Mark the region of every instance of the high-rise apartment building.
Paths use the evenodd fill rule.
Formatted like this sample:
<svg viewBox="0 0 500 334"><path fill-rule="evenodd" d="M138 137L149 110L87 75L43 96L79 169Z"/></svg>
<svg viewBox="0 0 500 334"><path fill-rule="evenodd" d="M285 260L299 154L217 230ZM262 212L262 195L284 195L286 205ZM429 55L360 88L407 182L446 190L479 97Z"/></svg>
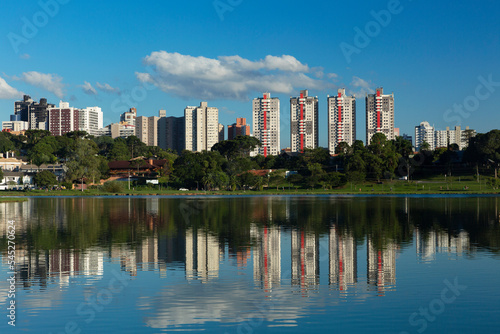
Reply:
<svg viewBox="0 0 500 334"><path fill-rule="evenodd" d="M135 108L130 108L129 111L125 112L124 113L120 115L120 122L124 122L130 125L136 126L137 109Z"/></svg>
<svg viewBox="0 0 500 334"><path fill-rule="evenodd" d="M22 101L16 101L14 104L14 113L9 120L14 121L20 121L29 122L29 114L31 105L36 102L28 95L24 95Z"/></svg>
<svg viewBox="0 0 500 334"><path fill-rule="evenodd" d="M434 138L435 148L442 147L447 147L453 144L457 144L460 150L462 150L468 147L470 137L474 137L476 135L476 131L470 129L467 125L465 130L461 130L461 126L456 126L452 131L449 127L446 127L446 130L436 130L434 134Z"/></svg>
<svg viewBox="0 0 500 334"><path fill-rule="evenodd" d="M189 106L185 108L184 112L185 122L185 149L195 152L200 152L205 150L209 151L219 140L218 108L207 106L207 102L201 102L199 107L193 107Z"/></svg>
<svg viewBox="0 0 500 334"><path fill-rule="evenodd" d="M306 148L314 149L318 147L318 98L314 97L308 96L308 90L300 90L300 97L294 97L290 98L291 139L291 152L302 152Z"/></svg>
<svg viewBox="0 0 500 334"><path fill-rule="evenodd" d="M328 101L328 148L331 155L335 154L335 150L338 144L342 142L345 142L352 146L356 139L356 99L354 95L350 96L346 95L344 87L338 90L338 91L336 96L328 96L327 103Z"/></svg>
<svg viewBox="0 0 500 334"><path fill-rule="evenodd" d="M135 123L136 123L135 130L135 134L142 142L148 146L158 146L158 121L160 118L156 116L147 117L141 116L136 118Z"/></svg>
<svg viewBox="0 0 500 334"><path fill-rule="evenodd" d="M100 107L88 107L79 111L79 130L85 131L91 135L98 136L100 133L100 131L103 127L103 113Z"/></svg>
<svg viewBox="0 0 500 334"><path fill-rule="evenodd" d="M219 137L219 142L224 141L225 139L225 130L224 125L219 123L218 129Z"/></svg>
<svg viewBox="0 0 500 334"><path fill-rule="evenodd" d="M435 146L435 134L434 127L429 124L429 123L424 121L420 123L420 125L415 127L415 147L417 151L420 151L421 146L425 141L428 145L429 143L429 148L430 150L434 150Z"/></svg>
<svg viewBox="0 0 500 334"><path fill-rule="evenodd" d="M69 103L60 101L59 108L48 108L48 115L47 130L51 132L52 135L56 136L60 136L70 132L76 131L80 129L79 122L79 110L73 107L69 107Z"/></svg>
<svg viewBox="0 0 500 334"><path fill-rule="evenodd" d="M249 136L250 134L250 126L246 124L246 118L237 118L235 123L231 124L233 125L228 125L227 129L228 135L228 140L232 140L236 138L238 136Z"/></svg>
<svg viewBox="0 0 500 334"><path fill-rule="evenodd" d="M52 108L56 108L54 104L48 104L46 98L41 98L39 103L35 102L31 103L28 110L28 117L29 129L36 130L36 129L43 130L48 130L48 110ZM25 114L23 110L22 115Z"/></svg>
<svg viewBox="0 0 500 334"><path fill-rule="evenodd" d="M387 140L395 140L394 131L394 94L383 94L383 88L381 87L376 89L376 94L367 94L366 99L366 145L369 145L373 135L377 133L382 133L386 136Z"/></svg>
<svg viewBox="0 0 500 334"><path fill-rule="evenodd" d="M264 155L266 158L268 154L270 155L278 155L280 152L280 102L279 98L271 98L271 93L264 93L262 98L257 98L253 99L253 120L254 136L260 141L262 145L256 149L255 153Z"/></svg>
<svg viewBox="0 0 500 334"><path fill-rule="evenodd" d="M158 121L158 145L163 149L171 149L175 151L179 154L185 149L185 117L161 117Z"/></svg>

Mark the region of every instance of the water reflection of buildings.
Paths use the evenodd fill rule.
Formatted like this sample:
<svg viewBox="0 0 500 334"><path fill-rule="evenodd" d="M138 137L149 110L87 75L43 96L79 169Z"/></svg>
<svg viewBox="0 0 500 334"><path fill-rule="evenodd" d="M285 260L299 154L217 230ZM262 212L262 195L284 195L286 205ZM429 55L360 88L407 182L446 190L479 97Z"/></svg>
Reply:
<svg viewBox="0 0 500 334"><path fill-rule="evenodd" d="M35 281L39 281L44 286L48 278L58 278L59 284L67 284L71 276L103 276L104 252L98 249L88 249L82 252L62 249L55 249L47 251L35 253L24 250L18 250L16 256L18 278L22 281L25 286L31 286Z"/></svg>
<svg viewBox="0 0 500 334"><path fill-rule="evenodd" d="M205 281L211 278L218 277L221 251L217 238L212 235L207 231L196 231L192 229L188 229L186 232L186 262L185 266L186 270L186 278L189 280L198 279Z"/></svg>
<svg viewBox="0 0 500 334"><path fill-rule="evenodd" d="M254 280L260 284L266 291L280 285L281 277L281 227L267 227L259 228L252 224L251 229L251 235L256 242L256 244L253 249L253 260Z"/></svg>
<svg viewBox="0 0 500 334"><path fill-rule="evenodd" d="M461 231L456 235L452 235L445 231L433 230L426 233L417 228L415 231L415 240L417 257L424 261L435 260L436 253L444 253L455 254L459 256L470 251L470 242L469 235L466 231Z"/></svg>
<svg viewBox="0 0 500 334"><path fill-rule="evenodd" d="M316 234L294 229L291 232L291 279L292 285L300 285L303 293L312 288L316 288L319 284L319 238Z"/></svg>
<svg viewBox="0 0 500 334"><path fill-rule="evenodd" d="M367 277L369 286L375 286L380 295L383 295L383 293L386 289L390 288L396 284L396 258L397 246L394 242L390 241L382 248L377 248L370 237L367 242Z"/></svg>
<svg viewBox="0 0 500 334"><path fill-rule="evenodd" d="M346 290L350 285L354 285L357 281L357 251L356 242L353 236L347 232L341 233L335 226L331 226L329 234L329 283L338 285L339 290Z"/></svg>

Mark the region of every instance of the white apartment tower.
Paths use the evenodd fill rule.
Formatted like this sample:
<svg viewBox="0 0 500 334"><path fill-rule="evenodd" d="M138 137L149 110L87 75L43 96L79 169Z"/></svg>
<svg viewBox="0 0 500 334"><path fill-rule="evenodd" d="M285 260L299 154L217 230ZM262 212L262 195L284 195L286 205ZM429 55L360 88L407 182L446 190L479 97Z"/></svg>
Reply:
<svg viewBox="0 0 500 334"><path fill-rule="evenodd" d="M336 96L328 96L327 103L328 101L328 147L331 155L335 154L335 150L338 144L342 142L345 142L352 146L356 139L356 100L355 96L347 96L344 88L340 88Z"/></svg>
<svg viewBox="0 0 500 334"><path fill-rule="evenodd" d="M271 98L271 93L264 93L262 98L257 98L253 99L253 120L254 136L261 142L262 146L257 148L256 153L261 154L267 157L267 155L278 155L280 152L280 103L279 98Z"/></svg>
<svg viewBox="0 0 500 334"><path fill-rule="evenodd" d="M158 123L159 117L155 116L148 117L141 116L136 118L135 134L142 142L148 146L158 146Z"/></svg>
<svg viewBox="0 0 500 334"><path fill-rule="evenodd" d="M417 151L420 151L421 147L421 146L424 141L429 144L429 148L430 150L434 150L435 146L435 134L434 127L432 127L429 123L424 121L420 123L420 125L415 127L415 147Z"/></svg>
<svg viewBox="0 0 500 334"><path fill-rule="evenodd" d="M218 108L207 106L207 102L201 102L199 107L187 106L184 111L185 121L185 149L195 152L201 152L205 150L210 151L215 144L219 142L219 125Z"/></svg>
<svg viewBox="0 0 500 334"><path fill-rule="evenodd" d="M308 96L308 90L300 90L300 97L290 97L291 139L291 152L302 152L306 148L314 149L318 147L318 98Z"/></svg>
<svg viewBox="0 0 500 334"><path fill-rule="evenodd" d="M97 136L101 133L99 130L103 128L103 113L100 107L88 107L79 111L79 131L85 131L91 135Z"/></svg>
<svg viewBox="0 0 500 334"><path fill-rule="evenodd" d="M376 89L376 94L368 94L366 97L366 145L369 145L372 137L376 133L382 133L386 136L387 140L395 140L394 129L394 94L386 95L383 94L383 88L381 87Z"/></svg>

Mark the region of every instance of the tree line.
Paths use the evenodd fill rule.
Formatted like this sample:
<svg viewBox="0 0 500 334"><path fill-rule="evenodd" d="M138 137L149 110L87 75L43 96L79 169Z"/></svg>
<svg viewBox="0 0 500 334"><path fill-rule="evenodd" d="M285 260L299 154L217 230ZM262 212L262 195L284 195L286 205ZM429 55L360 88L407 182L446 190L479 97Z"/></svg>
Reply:
<svg viewBox="0 0 500 334"><path fill-rule="evenodd" d="M66 182L81 182L94 183L109 176L108 162L133 159L140 156L167 160L166 166L159 176L160 183L172 186L193 189L262 189L266 187L277 187L322 188L329 189L343 186L348 182L360 184L367 181L378 182L407 176L415 178L450 173L461 168L488 170L494 176L500 163L500 130L495 130L469 138L469 147L461 153L456 144L430 151L424 144L419 153L414 154L411 142L400 137L389 141L382 133L374 134L368 146L358 139L351 146L344 142L338 145L334 156L330 156L329 151L323 148L307 149L298 154L283 153L276 156L249 155L260 143L255 137L243 136L217 143L210 151L198 152L184 151L179 153L154 146L147 146L134 135L127 138L93 137L82 131L71 132L62 136L52 136L48 130L29 130L23 135L16 135L6 132L0 132L0 153L15 151L16 155L25 157L34 165L62 163L68 167ZM47 173L37 181L50 184L53 180ZM251 170L273 170L268 173L256 173ZM291 172L286 179L285 171Z"/></svg>

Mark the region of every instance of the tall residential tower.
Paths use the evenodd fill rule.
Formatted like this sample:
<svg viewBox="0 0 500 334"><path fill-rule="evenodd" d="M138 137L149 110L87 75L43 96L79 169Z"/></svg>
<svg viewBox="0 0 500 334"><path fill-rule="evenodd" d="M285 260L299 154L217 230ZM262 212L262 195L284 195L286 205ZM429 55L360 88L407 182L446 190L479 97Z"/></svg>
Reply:
<svg viewBox="0 0 500 334"><path fill-rule="evenodd" d="M318 147L318 98L308 96L308 90L300 90L300 97L294 97L290 98L291 139L291 152L302 152L306 148L314 149Z"/></svg>
<svg viewBox="0 0 500 334"><path fill-rule="evenodd" d="M356 139L356 100L355 96L347 96L343 87L342 89L338 89L338 92L336 96L328 96L328 147L331 155L335 154L335 150L338 144L342 142L345 142L352 146Z"/></svg>
<svg viewBox="0 0 500 334"><path fill-rule="evenodd" d="M395 140L394 129L394 94L386 95L383 94L383 88L381 87L376 89L376 94L367 94L366 99L366 145L369 145L372 137L376 133L382 133L386 136L387 140Z"/></svg>
<svg viewBox="0 0 500 334"><path fill-rule="evenodd" d="M193 107L189 106L185 108L184 114L185 118L185 149L194 152L201 152L205 150L210 151L215 144L219 142L219 124L218 109L213 107L208 107L206 102L201 102L200 107Z"/></svg>
<svg viewBox="0 0 500 334"><path fill-rule="evenodd" d="M257 153L265 156L270 155L278 155L280 152L280 102L279 98L271 98L271 93L264 93L262 98L257 98L253 99L253 119L254 137L260 140L262 146L257 149Z"/></svg>

